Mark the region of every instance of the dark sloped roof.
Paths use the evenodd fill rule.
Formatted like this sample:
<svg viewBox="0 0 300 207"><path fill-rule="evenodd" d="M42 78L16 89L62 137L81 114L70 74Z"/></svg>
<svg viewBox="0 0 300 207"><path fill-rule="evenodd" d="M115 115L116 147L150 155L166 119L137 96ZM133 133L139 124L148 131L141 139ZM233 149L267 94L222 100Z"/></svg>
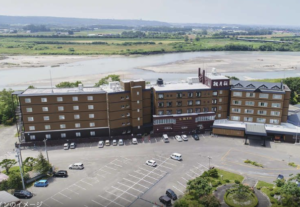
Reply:
<svg viewBox="0 0 300 207"><path fill-rule="evenodd" d="M287 119L287 122L297 126L300 126L300 113L294 113L296 114L289 115Z"/></svg>
<svg viewBox="0 0 300 207"><path fill-rule="evenodd" d="M286 85L282 85L282 83L277 83L261 82L245 81L235 80L231 80L231 89L244 89L248 91L262 91L260 92L276 91L281 92L285 90Z"/></svg>

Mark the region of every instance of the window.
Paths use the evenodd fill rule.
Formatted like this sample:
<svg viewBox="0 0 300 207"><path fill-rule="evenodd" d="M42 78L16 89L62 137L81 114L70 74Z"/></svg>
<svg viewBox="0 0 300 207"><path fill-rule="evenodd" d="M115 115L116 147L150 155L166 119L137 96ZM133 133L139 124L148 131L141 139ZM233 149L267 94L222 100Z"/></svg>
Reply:
<svg viewBox="0 0 300 207"><path fill-rule="evenodd" d="M200 100L196 100L195 103L196 105L200 105L201 103L201 101Z"/></svg>
<svg viewBox="0 0 300 207"><path fill-rule="evenodd" d="M73 110L79 110L79 106L73 106Z"/></svg>
<svg viewBox="0 0 300 207"><path fill-rule="evenodd" d="M161 107L165 106L164 105L164 102L158 102L158 106Z"/></svg>
<svg viewBox="0 0 300 207"><path fill-rule="evenodd" d="M195 111L196 113L200 113L201 111L201 109L200 108L196 108Z"/></svg>
<svg viewBox="0 0 300 207"><path fill-rule="evenodd" d="M177 93L177 98L182 98L182 93Z"/></svg>
<svg viewBox="0 0 300 207"><path fill-rule="evenodd" d="M259 115L266 115L266 111L264 110L258 110L257 113Z"/></svg>
<svg viewBox="0 0 300 207"><path fill-rule="evenodd" d="M166 106L169 107L173 106L172 105L172 102L166 102Z"/></svg>
<svg viewBox="0 0 300 207"><path fill-rule="evenodd" d="M201 92L196 92L196 97L201 97Z"/></svg>
<svg viewBox="0 0 300 207"><path fill-rule="evenodd" d="M129 96L127 94L126 99L129 99Z"/></svg>
<svg viewBox="0 0 300 207"><path fill-rule="evenodd" d="M124 97L121 97L121 100L124 100Z"/></svg>
<svg viewBox="0 0 300 207"><path fill-rule="evenodd" d="M191 92L189 92L188 95L188 97L193 97L193 93Z"/></svg>
<svg viewBox="0 0 300 207"><path fill-rule="evenodd" d="M178 114L182 114L182 110L180 109L178 110L176 110L177 115Z"/></svg>
<svg viewBox="0 0 300 207"><path fill-rule="evenodd" d="M58 106L58 111L64 111L64 107L62 106Z"/></svg>
<svg viewBox="0 0 300 207"><path fill-rule="evenodd" d="M76 114L78 115L74 115L74 119L80 119L80 115Z"/></svg>
<svg viewBox="0 0 300 207"><path fill-rule="evenodd" d="M282 99L282 95L273 94L273 99Z"/></svg>
<svg viewBox="0 0 300 207"><path fill-rule="evenodd" d="M138 117L137 120L140 121L140 117Z"/></svg>
<svg viewBox="0 0 300 207"><path fill-rule="evenodd" d="M33 140L35 140L35 135L30 135L30 139Z"/></svg>
<svg viewBox="0 0 300 207"><path fill-rule="evenodd" d="M130 122L127 122L127 125L130 125Z"/></svg>
<svg viewBox="0 0 300 207"><path fill-rule="evenodd" d="M123 114L120 116L123 118L126 116Z"/></svg>
<svg viewBox="0 0 300 207"><path fill-rule="evenodd" d="M270 124L279 124L279 120L277 119L270 119Z"/></svg>
<svg viewBox="0 0 300 207"><path fill-rule="evenodd" d="M239 108L232 108L232 112L236 113L240 113L241 111L241 109Z"/></svg>
<svg viewBox="0 0 300 207"><path fill-rule="evenodd" d="M176 119L172 119L168 118L166 119L162 119L154 120L153 124L155 125L166 124L176 124Z"/></svg>
<svg viewBox="0 0 300 207"><path fill-rule="evenodd" d="M246 95L246 97L253 97L254 98L255 97L255 93L247 92Z"/></svg>
<svg viewBox="0 0 300 207"><path fill-rule="evenodd" d="M127 104L126 103L126 108L127 108L131 107ZM139 103L139 101L136 102Z"/></svg>
<svg viewBox="0 0 300 207"><path fill-rule="evenodd" d="M63 101L63 97L57 97L57 102L62 102Z"/></svg>
<svg viewBox="0 0 300 207"><path fill-rule="evenodd" d="M219 98L219 102L222 102L222 98Z"/></svg>
<svg viewBox="0 0 300 207"><path fill-rule="evenodd" d="M217 103L217 99L213 99L212 102L212 104L216 104Z"/></svg>
<svg viewBox="0 0 300 207"><path fill-rule="evenodd" d="M72 97L73 102L74 101L78 101L78 97L77 96L73 96L75 97Z"/></svg>
<svg viewBox="0 0 300 207"><path fill-rule="evenodd" d="M215 96L219 95L218 94L218 92L217 91L213 91L212 95Z"/></svg>
<svg viewBox="0 0 300 207"><path fill-rule="evenodd" d="M80 128L81 126L81 124L79 123L75 123L75 128Z"/></svg>
<svg viewBox="0 0 300 207"><path fill-rule="evenodd" d="M25 103L31 103L31 98L25 98Z"/></svg>
<svg viewBox="0 0 300 207"><path fill-rule="evenodd" d="M137 92L137 95L139 95L139 92Z"/></svg>
<svg viewBox="0 0 300 207"><path fill-rule="evenodd" d="M141 101L137 100L137 104L141 103L139 102Z"/></svg>
<svg viewBox="0 0 300 207"><path fill-rule="evenodd" d="M161 99L165 98L164 97L164 94L158 94L158 98Z"/></svg>
<svg viewBox="0 0 300 207"><path fill-rule="evenodd" d="M188 100L187 105L192 106L193 105L193 101L189 101Z"/></svg>
<svg viewBox="0 0 300 207"><path fill-rule="evenodd" d="M48 112L48 107L42 107L42 111L46 112L47 110Z"/></svg>
<svg viewBox="0 0 300 207"><path fill-rule="evenodd" d="M61 138L66 138L66 133L61 133Z"/></svg>
<svg viewBox="0 0 300 207"><path fill-rule="evenodd" d="M246 109L243 111L247 114L253 114L254 112L254 110L252 109Z"/></svg>
<svg viewBox="0 0 300 207"><path fill-rule="evenodd" d="M47 102L47 98L41 98L41 102Z"/></svg>
<svg viewBox="0 0 300 207"><path fill-rule="evenodd" d="M60 124L60 128L62 129L66 128L66 125L64 124Z"/></svg>
<svg viewBox="0 0 300 207"><path fill-rule="evenodd" d="M45 116L43 117L44 121L46 121L50 120L49 116Z"/></svg>
<svg viewBox="0 0 300 207"><path fill-rule="evenodd" d="M163 115L164 113L164 111L163 110L159 110L158 113L158 115Z"/></svg>
<svg viewBox="0 0 300 207"><path fill-rule="evenodd" d="M131 116L130 115L130 113L127 113L127 117Z"/></svg>
<svg viewBox="0 0 300 207"><path fill-rule="evenodd" d="M254 103L256 102L252 101L245 101L245 105L250 106L254 106Z"/></svg>
<svg viewBox="0 0 300 207"><path fill-rule="evenodd" d="M164 127L165 130L169 130L173 128L171 127Z"/></svg>
<svg viewBox="0 0 300 207"><path fill-rule="evenodd" d="M240 120L240 117L238 116L231 116L231 120L238 121Z"/></svg>
<svg viewBox="0 0 300 207"><path fill-rule="evenodd" d="M217 107L212 107L212 111L216 112L217 111Z"/></svg>
<svg viewBox="0 0 300 207"><path fill-rule="evenodd" d="M281 103L272 103L272 105L271 106L275 108L280 108L281 107Z"/></svg>
<svg viewBox="0 0 300 207"><path fill-rule="evenodd" d="M187 129L189 127L185 126L182 126L181 129Z"/></svg>
<svg viewBox="0 0 300 207"><path fill-rule="evenodd" d="M206 107L204 107L203 110L203 112L208 112L210 110Z"/></svg>
<svg viewBox="0 0 300 207"><path fill-rule="evenodd" d="M123 130L122 134L126 134L126 130Z"/></svg>
<svg viewBox="0 0 300 207"><path fill-rule="evenodd" d="M137 112L140 112L140 109L137 109Z"/></svg>
<svg viewBox="0 0 300 207"><path fill-rule="evenodd" d="M89 127L95 127L95 123L93 122L92 121L89 125L91 126Z"/></svg>
<svg viewBox="0 0 300 207"><path fill-rule="evenodd" d="M268 103L266 102L258 102L258 106L265 107L269 106L268 105Z"/></svg>
<svg viewBox="0 0 300 207"><path fill-rule="evenodd" d="M244 121L247 122L252 122L253 121L253 117L244 117Z"/></svg>
<svg viewBox="0 0 300 207"><path fill-rule="evenodd" d="M233 96L237 97L241 97L242 96L242 92L233 92Z"/></svg>
<svg viewBox="0 0 300 207"><path fill-rule="evenodd" d="M51 134L46 134L45 137L47 139L51 139Z"/></svg>
<svg viewBox="0 0 300 207"><path fill-rule="evenodd" d="M122 123L122 126L125 126L125 123Z"/></svg>
<svg viewBox="0 0 300 207"><path fill-rule="evenodd" d="M28 117L28 121L34 121L34 118L32 117Z"/></svg>
<svg viewBox="0 0 300 207"><path fill-rule="evenodd" d="M26 112L32 112L32 108L26 108Z"/></svg>
<svg viewBox="0 0 300 207"><path fill-rule="evenodd" d="M221 94L224 92L221 90L218 92Z"/></svg>
<svg viewBox="0 0 300 207"><path fill-rule="evenodd" d="M181 101L177 101L176 104L176 106L182 106L182 102Z"/></svg>
<svg viewBox="0 0 300 207"><path fill-rule="evenodd" d="M222 106L219 106L219 110L222 110Z"/></svg>
<svg viewBox="0 0 300 207"><path fill-rule="evenodd" d="M127 133L131 133L131 130L128 130Z"/></svg>
<svg viewBox="0 0 300 207"><path fill-rule="evenodd" d="M92 101L93 100L93 96L87 96L87 100Z"/></svg>
<svg viewBox="0 0 300 207"><path fill-rule="evenodd" d="M121 105L121 109L124 109L125 107L125 105Z"/></svg>
<svg viewBox="0 0 300 207"><path fill-rule="evenodd" d="M233 100L232 103L234 105L241 105L241 101Z"/></svg>
<svg viewBox="0 0 300 207"><path fill-rule="evenodd" d="M257 118L257 122L261 123L265 123L266 121L266 119L264 118Z"/></svg>
<svg viewBox="0 0 300 207"><path fill-rule="evenodd" d="M65 116L63 115L59 115L59 120L64 120L65 118Z"/></svg>
<svg viewBox="0 0 300 207"><path fill-rule="evenodd" d="M30 131L35 130L35 126L29 126L29 130L32 130Z"/></svg>
<svg viewBox="0 0 300 207"><path fill-rule="evenodd" d="M49 125L45 125L45 129L48 130L52 129L51 128L51 126Z"/></svg>
<svg viewBox="0 0 300 207"><path fill-rule="evenodd" d="M95 131L90 131L90 136L95 136Z"/></svg>
<svg viewBox="0 0 300 207"><path fill-rule="evenodd" d="M92 110L93 108L94 110L94 105L88 105L88 109Z"/></svg>
<svg viewBox="0 0 300 207"><path fill-rule="evenodd" d="M280 112L278 111L271 111L271 115L274 116L280 116Z"/></svg>
<svg viewBox="0 0 300 207"><path fill-rule="evenodd" d="M187 109L187 113L193 113L193 109Z"/></svg>
<svg viewBox="0 0 300 207"><path fill-rule="evenodd" d="M89 114L89 118L94 118L94 114Z"/></svg>
<svg viewBox="0 0 300 207"><path fill-rule="evenodd" d="M268 98L269 96L269 94L261 93L259 94L259 98Z"/></svg>
<svg viewBox="0 0 300 207"><path fill-rule="evenodd" d="M171 115L172 114L172 110L167 110L166 113L167 115Z"/></svg>

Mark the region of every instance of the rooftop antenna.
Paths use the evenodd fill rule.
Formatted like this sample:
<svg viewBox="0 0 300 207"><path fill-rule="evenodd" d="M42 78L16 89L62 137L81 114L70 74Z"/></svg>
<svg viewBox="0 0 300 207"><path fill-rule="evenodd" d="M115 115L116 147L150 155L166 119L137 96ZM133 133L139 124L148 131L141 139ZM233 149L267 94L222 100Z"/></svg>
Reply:
<svg viewBox="0 0 300 207"><path fill-rule="evenodd" d="M50 79L52 92L53 94L53 88L52 81L52 77L51 70L49 70L50 74Z"/></svg>

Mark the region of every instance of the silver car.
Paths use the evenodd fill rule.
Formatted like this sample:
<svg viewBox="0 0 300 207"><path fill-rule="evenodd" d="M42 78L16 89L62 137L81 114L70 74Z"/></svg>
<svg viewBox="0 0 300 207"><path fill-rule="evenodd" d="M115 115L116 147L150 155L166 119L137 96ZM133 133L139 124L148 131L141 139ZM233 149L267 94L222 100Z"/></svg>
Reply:
<svg viewBox="0 0 300 207"><path fill-rule="evenodd" d="M178 142L182 142L182 139L180 135L176 135L175 138Z"/></svg>
<svg viewBox="0 0 300 207"><path fill-rule="evenodd" d="M182 140L187 141L188 141L188 137L185 135L181 135Z"/></svg>
<svg viewBox="0 0 300 207"><path fill-rule="evenodd" d="M84 168L84 167L83 163L75 163L70 165L69 164L69 169L83 170Z"/></svg>

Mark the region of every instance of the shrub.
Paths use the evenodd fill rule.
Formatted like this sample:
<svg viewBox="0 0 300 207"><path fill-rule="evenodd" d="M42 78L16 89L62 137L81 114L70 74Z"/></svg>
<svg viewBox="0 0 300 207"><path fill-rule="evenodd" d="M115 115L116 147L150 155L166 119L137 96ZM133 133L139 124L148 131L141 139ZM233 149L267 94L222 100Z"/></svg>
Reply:
<svg viewBox="0 0 300 207"><path fill-rule="evenodd" d="M240 181L238 180L233 181L237 184L240 184Z"/></svg>
<svg viewBox="0 0 300 207"><path fill-rule="evenodd" d="M271 197L274 197L274 193L272 191L270 194Z"/></svg>
<svg viewBox="0 0 300 207"><path fill-rule="evenodd" d="M218 175L218 171L215 169L210 169L208 172L209 176L214 178L218 178L219 176Z"/></svg>
<svg viewBox="0 0 300 207"><path fill-rule="evenodd" d="M251 161L247 159L247 160L244 161L244 163L253 163Z"/></svg>
<svg viewBox="0 0 300 207"><path fill-rule="evenodd" d="M273 191L273 188L269 188L269 191Z"/></svg>
<svg viewBox="0 0 300 207"><path fill-rule="evenodd" d="M257 187L257 190L261 190L261 187Z"/></svg>
<svg viewBox="0 0 300 207"><path fill-rule="evenodd" d="M225 182L228 183L231 181L227 179L226 178Z"/></svg>
<svg viewBox="0 0 300 207"><path fill-rule="evenodd" d="M294 162L290 162L289 164L288 162L288 165L293 167L297 167L297 166Z"/></svg>

